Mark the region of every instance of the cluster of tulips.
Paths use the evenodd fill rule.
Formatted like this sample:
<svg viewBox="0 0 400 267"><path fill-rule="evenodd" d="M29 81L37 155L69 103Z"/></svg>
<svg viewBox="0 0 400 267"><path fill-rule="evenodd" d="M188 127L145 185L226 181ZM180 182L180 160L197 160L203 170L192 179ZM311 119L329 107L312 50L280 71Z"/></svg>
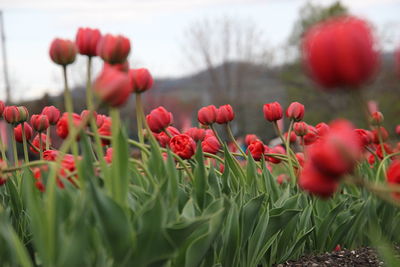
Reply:
<svg viewBox="0 0 400 267"><path fill-rule="evenodd" d="M371 129L357 129L347 120L337 120L329 124L323 123L312 126L303 121L305 109L301 103L294 102L289 105L285 114L290 123L286 132L283 131L284 110L278 102L264 104L263 111L265 119L271 123L282 144L270 147L254 134L248 134L245 138L245 147L239 145L229 126L236 116L231 105L223 105L218 108L213 105L205 106L198 111L199 126L181 131L173 127L173 115L163 107L158 107L145 116L140 95L153 87L153 78L147 69L130 69L127 60L130 50L130 42L125 36L103 35L97 29L79 28L75 42L56 38L50 46L50 57L57 64L62 66L65 85L65 114L53 106L45 107L41 114L32 115L29 123L29 115L26 107L0 105L0 111L7 122L14 127L15 141L24 143L25 166L34 167L38 190L45 191L40 175L49 160L59 165L57 184L62 188L66 179L79 188L79 179L75 166L79 158L78 141L83 131L99 148L92 150L98 161L111 162L115 154L112 148L112 132L120 127L118 108L125 104L131 93L136 95L136 111L139 141L131 141L141 152L141 160L146 160L146 150L150 141L157 143L164 149L170 149L175 156L177 167L191 177L190 162L197 149L202 149L208 164L219 164L219 171L224 172L223 157L228 150L242 166L252 157L260 169L266 166L270 171L281 170L285 165L288 174L278 175L279 183L290 182L311 193L323 197L330 197L338 190L338 186L345 177L354 177L347 180L360 184L360 180L355 178L355 169L360 162L365 161L372 165L379 164L379 170L385 172L388 184L400 184L400 144L393 146L388 143L388 132L383 126L383 115L376 109L368 111L366 115ZM379 52L369 24L364 20L351 16L340 16L321 23L311 28L304 36L302 47L304 62L311 76L318 85L329 90L343 89L362 94L362 86L372 79L379 66ZM77 53L87 57L88 61L87 80L87 108L80 115L73 113L66 68L75 61ZM7 181L7 173L22 168L16 157L14 161L15 167L9 166L3 146L2 185ZM91 73L92 58L97 56L104 61L103 69L92 84ZM50 135L52 125L59 137L66 140L59 149L52 147ZM225 125L229 141L225 142L218 133L215 124ZM101 105L110 107L110 116L97 114L95 110ZM40 160L30 162L27 147L40 155ZM400 196L397 188L392 191L395 197ZM14 156L18 155L14 141ZM32 142L33 131L38 132ZM395 131L400 135L400 125ZM396 60L400 63L400 53Z"/></svg>

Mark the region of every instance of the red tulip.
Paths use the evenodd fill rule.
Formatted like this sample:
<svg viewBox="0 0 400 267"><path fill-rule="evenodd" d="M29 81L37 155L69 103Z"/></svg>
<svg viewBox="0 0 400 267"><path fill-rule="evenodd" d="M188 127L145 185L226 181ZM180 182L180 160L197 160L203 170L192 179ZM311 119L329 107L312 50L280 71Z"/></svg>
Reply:
<svg viewBox="0 0 400 267"><path fill-rule="evenodd" d="M194 127L189 129L184 133L190 136L191 138L197 142L198 141L203 141L205 137L206 133L206 131L205 130L201 128L196 128Z"/></svg>
<svg viewBox="0 0 400 267"><path fill-rule="evenodd" d="M268 151L268 153L275 154L280 154L285 155L286 153L285 149L280 145L277 145ZM274 157L270 156L272 157L267 157L268 161L270 161L272 163L277 164L281 162L282 160L279 158Z"/></svg>
<svg viewBox="0 0 400 267"><path fill-rule="evenodd" d="M96 124L98 128L100 128L105 120L109 117L108 116L100 114L99 113L96 117Z"/></svg>
<svg viewBox="0 0 400 267"><path fill-rule="evenodd" d="M387 171L387 181L389 184L398 185L400 184L400 161L398 160L394 160L390 165ZM393 196L398 199L400 199L400 193L396 192L398 193L393 193Z"/></svg>
<svg viewBox="0 0 400 267"><path fill-rule="evenodd" d="M23 143L22 128L22 124L18 124L14 129L14 133L16 141L20 143ZM33 132L33 131L30 125L26 122L24 122L24 133L25 131L26 140L30 140L32 138Z"/></svg>
<svg viewBox="0 0 400 267"><path fill-rule="evenodd" d="M49 53L52 60L56 64L65 66L70 64L74 62L76 57L77 52L77 48L74 42L68 40L56 38L51 44Z"/></svg>
<svg viewBox="0 0 400 267"><path fill-rule="evenodd" d="M400 135L400 125L397 125L395 131L397 135Z"/></svg>
<svg viewBox="0 0 400 267"><path fill-rule="evenodd" d="M35 149L32 147L30 147L30 150L35 153L39 153L38 150L40 150L40 143L39 134L37 134L34 138L32 142L32 146L33 146L37 149ZM43 150L41 151L46 151L46 146L47 136L45 134L41 134L42 144L41 149ZM49 145L51 145L51 141L49 137Z"/></svg>
<svg viewBox="0 0 400 267"><path fill-rule="evenodd" d="M68 134L69 134L68 123L68 114L66 111L61 117L57 123L56 128L56 132L59 137L63 139L67 138ZM79 115L75 113L72 114L72 119L73 127L78 127L81 122L81 119Z"/></svg>
<svg viewBox="0 0 400 267"><path fill-rule="evenodd" d="M178 135L180 134L179 130L174 127L170 126L163 131L159 133L153 133L153 134L159 143L161 147L167 147L171 138L170 138L166 132L167 131L172 136Z"/></svg>
<svg viewBox="0 0 400 267"><path fill-rule="evenodd" d="M3 101L0 101L0 116L2 116L5 108L5 105Z"/></svg>
<svg viewBox="0 0 400 267"><path fill-rule="evenodd" d="M365 21L352 16L342 16L321 23L311 28L305 35L303 42L303 53L305 62L311 73L314 80L322 86L327 88L340 87L345 87L358 88L372 77L375 73L377 69L379 55L376 49L375 41L369 24Z"/></svg>
<svg viewBox="0 0 400 267"><path fill-rule="evenodd" d="M172 151L173 152L179 156L184 159L190 159L194 154L196 149L196 145L193 139L187 135L185 134L180 134L171 138L169 145Z"/></svg>
<svg viewBox="0 0 400 267"><path fill-rule="evenodd" d="M271 122L280 120L283 116L283 111L281 105L277 102L272 102L274 103L270 103L264 104L263 109L263 111L265 119Z"/></svg>
<svg viewBox="0 0 400 267"><path fill-rule="evenodd" d="M29 113L26 107L24 106L19 106L17 107L19 114L19 121L17 122L21 123L27 121L29 118Z"/></svg>
<svg viewBox="0 0 400 267"><path fill-rule="evenodd" d="M331 130L327 135L308 148L308 156L314 167L326 176L336 180L341 178L341 176L352 171L361 156L362 150L362 145L358 136L349 122L343 120L337 121L331 124Z"/></svg>
<svg viewBox="0 0 400 267"><path fill-rule="evenodd" d="M117 107L122 105L128 100L130 93L130 82L129 77L126 73L118 71L114 69L110 68L100 74L92 86L94 91L102 101L113 107Z"/></svg>
<svg viewBox="0 0 400 267"><path fill-rule="evenodd" d="M46 130L49 126L49 120L47 116L45 115L40 114L38 115L32 115L31 120L31 124L34 129L39 132L42 132Z"/></svg>
<svg viewBox="0 0 400 267"><path fill-rule="evenodd" d="M110 164L112 161L113 148L109 147L111 148L107 148L105 157L104 158L106 162Z"/></svg>
<svg viewBox="0 0 400 267"><path fill-rule="evenodd" d="M329 127L326 123L320 122L322 123L318 123L315 127L315 128L317 132L318 136L322 136L326 135L329 131L330 128Z"/></svg>
<svg viewBox="0 0 400 267"><path fill-rule="evenodd" d="M382 150L382 146L380 144L376 146L376 150L375 152L377 156L381 159L385 158L384 157L384 154ZM384 150L386 155L394 153L393 152L393 151L390 145L385 143L383 144L383 148Z"/></svg>
<svg viewBox="0 0 400 267"><path fill-rule="evenodd" d="M297 136L303 136L307 134L308 132L308 125L304 122L296 122L295 124L294 122L293 129L294 131Z"/></svg>
<svg viewBox="0 0 400 267"><path fill-rule="evenodd" d="M245 143L248 147L253 141L258 140L260 139L255 135L255 134L247 134L245 137Z"/></svg>
<svg viewBox="0 0 400 267"><path fill-rule="evenodd" d="M152 110L149 115L146 116L146 120L152 132L158 133L162 131L170 125L173 121L173 117L172 113L168 112L164 107L161 106L157 108Z"/></svg>
<svg viewBox="0 0 400 267"><path fill-rule="evenodd" d="M82 121L85 120L86 120L89 115L90 111L88 110L83 110L80 115L80 117ZM98 116L97 112L93 111L92 114L93 117L97 120ZM96 125L98 125L98 124L96 120Z"/></svg>
<svg viewBox="0 0 400 267"><path fill-rule="evenodd" d="M263 142L259 140L255 140L248 146L247 150L248 154L250 151L251 156L255 159L254 160L258 161L264 156L265 148Z"/></svg>
<svg viewBox="0 0 400 267"><path fill-rule="evenodd" d="M100 40L97 47L97 54L106 62L110 64L120 64L125 62L129 54L131 48L129 39L121 35L117 35L105 34Z"/></svg>
<svg viewBox="0 0 400 267"><path fill-rule="evenodd" d="M305 159L304 153L300 152L299 152L295 154L296 158L299 163L301 167L304 167Z"/></svg>
<svg viewBox="0 0 400 267"><path fill-rule="evenodd" d="M111 129L112 123L112 122L111 118L105 116L103 122L101 126L98 130L99 135L102 136L111 137L112 135ZM101 140L103 146L108 145L112 142L108 139L102 138Z"/></svg>
<svg viewBox="0 0 400 267"><path fill-rule="evenodd" d="M229 105L224 105L219 107L217 110L216 122L219 124L224 124L229 122L233 120L235 116L232 106L228 104Z"/></svg>
<svg viewBox="0 0 400 267"><path fill-rule="evenodd" d="M297 102L292 102L294 103L291 103L286 111L286 116L291 119L295 121L299 121L303 119L305 110L304 105L301 104Z"/></svg>
<svg viewBox="0 0 400 267"><path fill-rule="evenodd" d="M101 38L101 34L99 30L98 29L84 28L79 28L77 33L76 36L76 40L75 42L77 47L80 54L92 57L93 56L97 56L97 45Z"/></svg>
<svg viewBox="0 0 400 267"><path fill-rule="evenodd" d="M203 151L209 153L213 154L217 154L221 146L218 140L215 136L208 136L203 140L201 144L202 148Z"/></svg>
<svg viewBox="0 0 400 267"><path fill-rule="evenodd" d="M362 129L355 129L354 131L358 136L360 141L363 146L367 146L372 143L373 135L370 131Z"/></svg>
<svg viewBox="0 0 400 267"><path fill-rule="evenodd" d="M129 75L131 83L131 86L132 92L137 93L141 93L148 90L149 89L153 86L153 79L148 69L144 68L139 68L141 69L133 69L129 70Z"/></svg>
<svg viewBox="0 0 400 267"><path fill-rule="evenodd" d="M318 132L316 128L310 125L308 125L308 131L306 135L304 136L303 137L304 145L310 145L317 141L319 137Z"/></svg>
<svg viewBox="0 0 400 267"><path fill-rule="evenodd" d="M59 154L59 151L55 150L47 150L43 152L43 158L46 160L51 161L55 161Z"/></svg>
<svg viewBox="0 0 400 267"><path fill-rule="evenodd" d="M11 124L16 124L19 122L20 118L20 114L17 106L6 106L4 109L3 116L6 121Z"/></svg>
<svg viewBox="0 0 400 267"><path fill-rule="evenodd" d="M371 115L370 122L371 120L371 125L373 125L377 126L381 125L384 119L383 114L381 112L377 111L375 113L374 111Z"/></svg>
<svg viewBox="0 0 400 267"><path fill-rule="evenodd" d="M55 125L58 121L60 117L60 110L53 106L47 106L45 107L44 107L41 113L42 114L47 116L50 124L53 125Z"/></svg>
<svg viewBox="0 0 400 267"><path fill-rule="evenodd" d="M113 65L106 63L108 62L104 62L102 71L106 71L110 69L118 70L118 71L126 73L129 73L129 62L127 61L123 62L125 63L115 64L111 64Z"/></svg>
<svg viewBox="0 0 400 267"><path fill-rule="evenodd" d="M291 143L295 143L297 139L297 137L295 133L296 132L291 131L289 141ZM288 133L286 131L284 134L284 138L286 141L288 137Z"/></svg>
<svg viewBox="0 0 400 267"><path fill-rule="evenodd" d="M331 197L336 191L338 186L338 182L327 177L316 169L311 163L307 163L303 168L299 177L299 185L303 190L307 191L312 194L325 198Z"/></svg>
<svg viewBox="0 0 400 267"><path fill-rule="evenodd" d="M209 125L214 123L216 122L217 114L217 108L213 105L208 105L210 106L202 107L198 112L198 120L201 124L205 125Z"/></svg>

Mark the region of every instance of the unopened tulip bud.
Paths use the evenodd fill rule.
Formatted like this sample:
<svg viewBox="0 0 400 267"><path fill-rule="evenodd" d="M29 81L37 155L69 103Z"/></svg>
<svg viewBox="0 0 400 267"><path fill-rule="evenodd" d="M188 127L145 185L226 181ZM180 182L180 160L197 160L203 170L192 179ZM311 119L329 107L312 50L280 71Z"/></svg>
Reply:
<svg viewBox="0 0 400 267"><path fill-rule="evenodd" d="M291 103L286 111L286 116L291 119L295 121L299 121L303 119L305 111L304 105L301 104L297 102L292 102L294 103Z"/></svg>
<svg viewBox="0 0 400 267"><path fill-rule="evenodd" d="M49 53L53 62L59 65L65 66L70 64L74 62L76 57L77 52L77 48L74 42L68 40L56 38L51 44Z"/></svg>
<svg viewBox="0 0 400 267"><path fill-rule="evenodd" d="M0 116L2 116L5 108L5 105L3 101L0 101Z"/></svg>
<svg viewBox="0 0 400 267"><path fill-rule="evenodd" d="M173 117L172 113L168 112L164 107L159 107L157 108L152 110L149 115L146 116L146 120L152 132L158 133L162 131L170 125L173 121Z"/></svg>
<svg viewBox="0 0 400 267"><path fill-rule="evenodd" d="M141 69L133 69L129 70L129 75L131 83L132 92L137 93L141 93L148 90L152 87L154 82L152 77L148 69L144 68L139 68Z"/></svg>
<svg viewBox="0 0 400 267"><path fill-rule="evenodd" d="M85 120L86 120L89 115L90 111L88 110L83 110L80 115L82 121ZM93 117L95 118L99 117L98 116L97 112L93 111L92 114Z"/></svg>
<svg viewBox="0 0 400 267"><path fill-rule="evenodd" d="M48 106L44 107L41 113L42 114L47 116L50 124L53 125L57 124L58 121L60 117L60 113L59 109L58 109L54 106Z"/></svg>
<svg viewBox="0 0 400 267"><path fill-rule="evenodd" d="M247 134L245 137L245 143L248 147L253 141L258 140L259 140L258 136L254 134Z"/></svg>
<svg viewBox="0 0 400 267"><path fill-rule="evenodd" d="M17 142L22 143L23 143L22 126L22 124L18 124L14 129L14 135ZM30 125L26 122L24 122L24 133L25 131L26 140L30 140L32 138L33 132L33 131Z"/></svg>
<svg viewBox="0 0 400 267"><path fill-rule="evenodd" d="M377 111L371 114L371 118L370 119L371 125L377 126L381 125L384 119L383 114L381 112Z"/></svg>
<svg viewBox="0 0 400 267"><path fill-rule="evenodd" d="M18 124L18 123L20 119L20 114L17 106L6 106L3 113L3 117L7 123L14 124Z"/></svg>
<svg viewBox="0 0 400 267"><path fill-rule="evenodd" d="M304 122L298 122L294 123L293 127L294 131L297 136L303 136L307 134L308 132L308 125Z"/></svg>
<svg viewBox="0 0 400 267"><path fill-rule="evenodd" d="M209 125L214 123L216 122L217 112L217 108L213 105L208 105L210 106L202 107L198 112L198 120L201 124L205 125Z"/></svg>
<svg viewBox="0 0 400 267"><path fill-rule="evenodd" d="M29 113L26 107L24 106L18 106L17 109L18 107L19 117L19 123L21 123L27 121L29 118Z"/></svg>
<svg viewBox="0 0 400 267"><path fill-rule="evenodd" d="M272 102L274 103L270 103L264 104L263 109L263 111L265 119L271 122L280 120L283 116L283 112L282 107L278 102Z"/></svg>
<svg viewBox="0 0 400 267"><path fill-rule="evenodd" d="M46 130L49 126L49 121L47 116L42 114L38 115L32 115L31 120L31 124L34 129L39 132L42 132Z"/></svg>
<svg viewBox="0 0 400 267"><path fill-rule="evenodd" d="M97 56L97 45L101 38L101 34L99 30L98 29L84 28L79 28L76 36L76 40L75 42L79 52L81 55L92 56Z"/></svg>
<svg viewBox="0 0 400 267"><path fill-rule="evenodd" d="M232 106L228 104L229 105L224 105L219 107L217 110L216 122L219 124L224 124L229 122L233 120L235 116Z"/></svg>
<svg viewBox="0 0 400 267"><path fill-rule="evenodd" d="M129 39L123 36L119 35L115 36L116 35L106 34L100 40L97 47L97 54L106 62L110 64L120 64L125 62L129 54L131 48Z"/></svg>
<svg viewBox="0 0 400 267"><path fill-rule="evenodd" d="M117 107L122 105L128 100L130 93L130 82L129 77L126 73L118 71L114 69L110 68L102 72L99 76L94 83L92 88L99 98L105 103L113 107Z"/></svg>
<svg viewBox="0 0 400 267"><path fill-rule="evenodd" d="M201 145L204 152L213 154L217 154L221 146L218 140L215 136L208 136L202 141Z"/></svg>

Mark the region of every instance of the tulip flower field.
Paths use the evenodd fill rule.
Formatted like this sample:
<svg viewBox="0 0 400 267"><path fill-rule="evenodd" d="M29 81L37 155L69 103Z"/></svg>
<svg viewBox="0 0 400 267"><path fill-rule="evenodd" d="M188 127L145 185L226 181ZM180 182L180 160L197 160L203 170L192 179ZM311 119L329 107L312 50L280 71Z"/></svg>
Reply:
<svg viewBox="0 0 400 267"><path fill-rule="evenodd" d="M245 138L245 147L239 144L231 129L237 111L229 103L219 107L208 105L199 109L192 129L173 128L173 114L161 106L145 114L141 95L152 89L154 81L148 69L130 69L127 60L130 50L130 41L123 36L100 33L97 29L79 28L75 41L55 39L50 46L50 57L64 79L64 107L45 106L40 114L31 114L27 107L0 104L0 113L11 131L11 144L1 144L0 185L0 266L204 266L272 266L304 255L328 252L338 247L353 249L368 246L375 247L387 266L400 266L392 245L400 243L400 146L385 128L384 115L378 110L368 107L362 88L372 79L379 68L379 50L371 28L365 20L352 16L341 16L315 25L304 35L302 48L305 70L322 90L344 90L354 94L369 128L361 129L350 121L340 118L310 126L304 118L308 108L296 101L286 105L266 100L259 114L265 118L265 126L274 129L280 144L273 146L263 137L249 133ZM78 55L87 59L86 110L74 113L68 73ZM131 138L120 118L119 108L126 103L132 93L137 99L131 111L137 122L137 138ZM100 57L104 62L103 69L92 78L92 57ZM64 141L59 145L52 145L51 132ZM98 114L99 107L108 108L109 114ZM226 129L227 137L220 132L221 126ZM396 59L400 67L400 53ZM400 135L400 125L395 131Z"/></svg>

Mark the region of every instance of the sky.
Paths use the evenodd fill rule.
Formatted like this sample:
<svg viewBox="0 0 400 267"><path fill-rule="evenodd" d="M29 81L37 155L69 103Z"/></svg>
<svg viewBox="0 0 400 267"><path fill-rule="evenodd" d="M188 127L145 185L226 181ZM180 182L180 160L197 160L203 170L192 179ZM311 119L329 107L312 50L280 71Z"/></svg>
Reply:
<svg viewBox="0 0 400 267"><path fill-rule="evenodd" d="M195 72L196 68L188 63L187 57L183 51L185 44L185 30L194 22L207 18L212 19L226 16L244 21L251 20L263 33L271 47L278 50L284 45L298 16L299 8L305 4L307 0L66 0L0 0L0 8L3 12L5 25L6 45L13 99L17 100L37 98L46 93L53 95L62 91L61 68L51 62L47 52L51 42L55 37L74 39L78 27L89 27L101 29L101 33L122 34L130 38L132 50L129 61L136 67L147 67L155 77L179 77ZM400 45L400 0L343 0L342 3L348 7L353 14L367 18L381 33L390 28L390 33ZM78 76L84 77L84 59L80 56L78 60L71 68L73 80L79 80ZM4 99L4 86L2 72L0 72L0 99ZM310 2L329 6L334 0L314 0ZM394 48L389 45L387 49Z"/></svg>

